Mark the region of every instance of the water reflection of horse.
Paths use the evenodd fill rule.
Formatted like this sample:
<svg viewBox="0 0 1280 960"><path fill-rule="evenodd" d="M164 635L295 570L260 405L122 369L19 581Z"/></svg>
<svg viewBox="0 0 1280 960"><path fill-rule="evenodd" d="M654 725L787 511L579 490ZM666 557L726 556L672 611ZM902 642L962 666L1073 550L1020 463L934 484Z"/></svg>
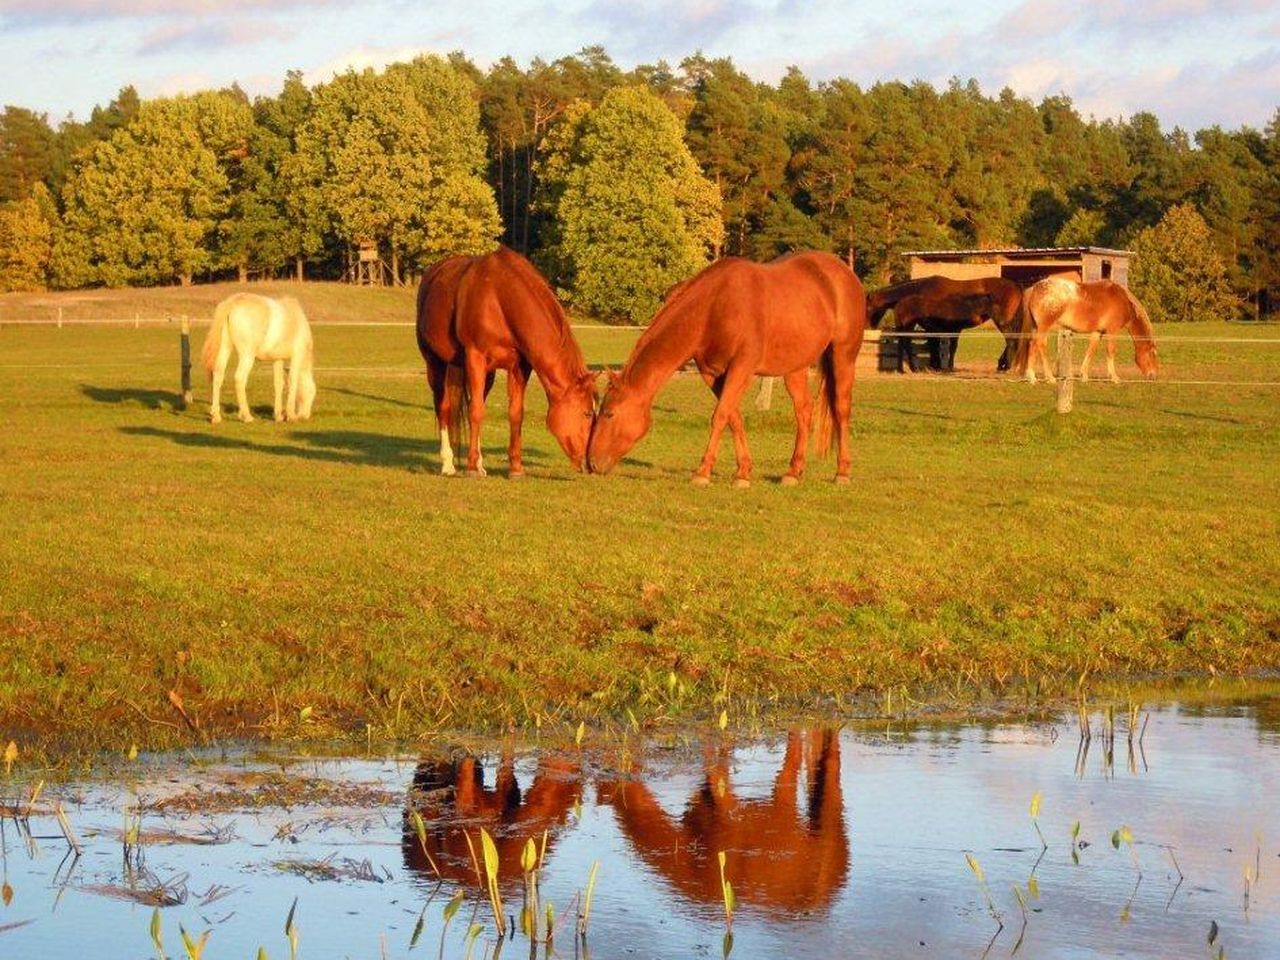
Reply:
<svg viewBox="0 0 1280 960"><path fill-rule="evenodd" d="M1115 333L1128 329L1134 343L1136 364L1145 378L1155 379L1159 366L1152 324L1145 308L1128 289L1110 280L1082 283L1059 277L1050 277L1035 283L1025 294L1023 328L1015 365L1015 372L1025 372L1029 382L1035 382L1034 359L1039 354L1046 380L1053 382L1055 378L1049 364L1045 341L1050 330L1057 325L1077 333L1090 334L1090 340L1081 364L1080 378L1087 382L1093 356L1102 337L1106 337L1108 374L1113 382L1120 382L1115 365Z"/></svg>
<svg viewBox="0 0 1280 960"><path fill-rule="evenodd" d="M713 904L722 902L718 852L727 852L726 872L739 903L774 912L794 913L827 908L848 876L849 852L840 779L839 737L834 731L792 731L770 795L763 799L741 799L733 790L727 757L719 755L709 760L701 786L678 819L667 813L646 784L632 780L601 785L601 798L612 806L621 829L636 854L680 894L699 903Z"/></svg>
<svg viewBox="0 0 1280 960"><path fill-rule="evenodd" d="M731 429L737 462L736 486L748 486L753 468L739 402L756 375L782 376L796 408L795 446L783 484L798 483L805 469L812 406L807 373L815 362L820 367L816 423L819 452L825 452L834 434L838 444L836 482L848 483L851 465L848 432L856 359L865 329L865 295L859 280L841 259L826 253L799 252L760 265L737 257L723 258L672 290L646 332L641 336L620 373L612 373L593 429L589 449L589 469L606 474L650 430L652 405L660 387L691 359L717 398L704 458L692 477L694 484L709 484L725 427Z"/></svg>
<svg viewBox="0 0 1280 960"><path fill-rule="evenodd" d="M466 470L470 475L484 475L479 438L485 412L485 401L498 369L507 371L510 478L523 476L522 443L525 392L531 372L536 372L548 398L547 426L577 470L582 468L594 413L595 383L558 300L536 269L520 254L504 247L480 257L451 257L431 267L420 282L417 305L417 341L426 365L440 430L443 475L456 473L452 443L469 434Z"/></svg>
<svg viewBox="0 0 1280 960"><path fill-rule="evenodd" d="M890 309L895 313L895 329L903 331L919 328L929 333L956 334L990 320L1007 339L997 366L999 370L1007 370L1016 352L1019 331L1022 291L1018 283L998 277L961 280L933 276L908 281L880 289L868 294L868 322L875 328ZM948 339L930 340L931 368L950 369L957 341ZM912 370L915 370L914 357L910 357Z"/></svg>
<svg viewBox="0 0 1280 960"><path fill-rule="evenodd" d="M581 775L576 760L549 756L539 757L531 783L523 790L516 775L514 754L505 751L499 761L493 786L486 786L482 760L468 753L448 759L423 760L415 770L406 816L402 845L407 868L434 880L436 875L423 850L408 813L416 809L426 825L427 850L446 880L473 884L475 875L466 834L470 835L477 856L481 855L478 830L485 828L494 838L500 861L499 877L505 882L521 877L520 859L526 842L531 836L540 846L543 830L548 831L547 850L553 847L558 826L562 826L582 794Z"/></svg>

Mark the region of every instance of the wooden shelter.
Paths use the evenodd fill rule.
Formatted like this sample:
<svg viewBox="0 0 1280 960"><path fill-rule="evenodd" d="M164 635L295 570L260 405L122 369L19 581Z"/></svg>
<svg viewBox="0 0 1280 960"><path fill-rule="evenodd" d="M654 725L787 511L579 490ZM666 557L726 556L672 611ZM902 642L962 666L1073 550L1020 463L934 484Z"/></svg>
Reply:
<svg viewBox="0 0 1280 960"><path fill-rule="evenodd" d="M1084 283L1108 278L1126 287L1130 260L1135 255L1130 252L1097 247L1064 247L1060 248L1011 248L955 250L911 251L903 254L908 260L911 279L933 276L941 276L958 280L999 277L1011 280L1025 287L1047 276L1064 276Z"/></svg>

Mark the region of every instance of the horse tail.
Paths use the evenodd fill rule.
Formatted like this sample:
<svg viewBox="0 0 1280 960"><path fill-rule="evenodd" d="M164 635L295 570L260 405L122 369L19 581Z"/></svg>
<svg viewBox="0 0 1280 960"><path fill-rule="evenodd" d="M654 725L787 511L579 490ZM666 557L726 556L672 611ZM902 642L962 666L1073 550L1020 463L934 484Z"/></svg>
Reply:
<svg viewBox="0 0 1280 960"><path fill-rule="evenodd" d="M1030 352L1032 335L1032 329L1034 322L1031 305L1033 287L1023 292L1019 309L1018 337L1017 346L1011 369L1014 376L1020 376L1026 373Z"/></svg>
<svg viewBox="0 0 1280 960"><path fill-rule="evenodd" d="M819 378L817 402L814 409L812 428L816 436L815 451L820 456L826 456L831 450L836 409L836 397L834 367L834 343L825 349L818 362Z"/></svg>
<svg viewBox="0 0 1280 960"><path fill-rule="evenodd" d="M213 313L213 322L209 328L209 332L204 335L204 346L200 348L200 359L204 366L204 372L213 377L213 369L218 360L218 353L222 348L222 338L227 335L227 326L231 316L231 309L233 305L230 296L215 307Z"/></svg>
<svg viewBox="0 0 1280 960"><path fill-rule="evenodd" d="M450 414L447 426L451 445L458 447L465 446L468 441L469 412L471 399L465 369L461 366L450 364L446 367L443 404L449 407Z"/></svg>

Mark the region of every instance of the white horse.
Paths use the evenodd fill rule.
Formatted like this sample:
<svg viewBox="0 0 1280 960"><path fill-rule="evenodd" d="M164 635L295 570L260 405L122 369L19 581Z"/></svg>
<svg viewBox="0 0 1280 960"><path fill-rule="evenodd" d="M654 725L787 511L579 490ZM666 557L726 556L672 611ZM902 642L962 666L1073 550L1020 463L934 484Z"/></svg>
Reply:
<svg viewBox="0 0 1280 960"><path fill-rule="evenodd" d="M313 340L309 325L298 301L290 297L277 299L250 293L237 293L223 300L216 308L213 322L203 346L202 355L205 368L212 378L211 421L216 424L222 421L220 395L226 367L234 347L239 359L234 376L240 420L247 423L253 421L246 395L248 377L256 358L274 362L274 420L304 420L310 417L315 394ZM285 360L289 362L288 405L282 409Z"/></svg>

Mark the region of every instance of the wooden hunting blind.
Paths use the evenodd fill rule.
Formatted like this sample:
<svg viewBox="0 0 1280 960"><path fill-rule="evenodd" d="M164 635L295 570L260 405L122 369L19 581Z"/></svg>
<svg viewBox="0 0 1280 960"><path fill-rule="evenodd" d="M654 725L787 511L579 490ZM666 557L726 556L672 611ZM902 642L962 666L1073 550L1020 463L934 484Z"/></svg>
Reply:
<svg viewBox="0 0 1280 960"><path fill-rule="evenodd" d="M1016 282L1025 287L1047 276L1061 276L1085 282L1109 279L1126 287L1130 261L1134 256L1131 252L1098 247L1062 247L1058 248L1014 248L910 251L903 254L908 260L911 279L933 276L941 276L958 280L1001 277Z"/></svg>

